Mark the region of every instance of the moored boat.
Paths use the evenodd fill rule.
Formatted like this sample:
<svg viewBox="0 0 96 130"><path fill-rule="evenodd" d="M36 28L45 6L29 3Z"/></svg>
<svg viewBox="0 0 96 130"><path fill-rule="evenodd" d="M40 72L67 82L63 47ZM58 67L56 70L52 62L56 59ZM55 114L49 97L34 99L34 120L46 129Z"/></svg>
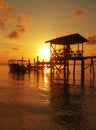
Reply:
<svg viewBox="0 0 96 130"><path fill-rule="evenodd" d="M15 73L23 73L27 72L27 61L22 58L21 60L13 59L8 60L8 64L10 72Z"/></svg>

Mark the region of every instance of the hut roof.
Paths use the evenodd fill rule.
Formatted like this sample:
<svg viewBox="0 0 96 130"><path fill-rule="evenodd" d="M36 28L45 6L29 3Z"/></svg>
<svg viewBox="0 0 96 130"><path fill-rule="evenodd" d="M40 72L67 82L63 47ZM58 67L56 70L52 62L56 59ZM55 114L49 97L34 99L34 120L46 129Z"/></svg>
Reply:
<svg viewBox="0 0 96 130"><path fill-rule="evenodd" d="M85 42L88 42L88 40L79 34L77 33L69 35L56 38L45 42L46 43L50 42L52 44L67 45L68 44L77 44Z"/></svg>

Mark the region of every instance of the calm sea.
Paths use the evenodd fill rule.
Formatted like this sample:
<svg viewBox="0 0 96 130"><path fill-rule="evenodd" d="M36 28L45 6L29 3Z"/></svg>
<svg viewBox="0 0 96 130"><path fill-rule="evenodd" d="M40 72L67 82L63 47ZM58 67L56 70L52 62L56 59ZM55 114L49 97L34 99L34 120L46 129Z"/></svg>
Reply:
<svg viewBox="0 0 96 130"><path fill-rule="evenodd" d="M50 79L50 75L47 71L43 73L41 71L37 74L36 72L32 71L29 73L24 74L26 75L18 75L10 73L9 74L9 69L7 65L0 65L0 130L96 130L96 80L94 76L94 80L91 74L90 76L90 69L86 69L85 72L85 79L84 84L81 84L80 71L80 66L78 65L76 69L76 75L74 80L73 81L73 76L71 72L70 73L69 80L67 83L63 83L63 80L57 74L53 81L51 80ZM70 71L72 71L72 67L70 67Z"/></svg>

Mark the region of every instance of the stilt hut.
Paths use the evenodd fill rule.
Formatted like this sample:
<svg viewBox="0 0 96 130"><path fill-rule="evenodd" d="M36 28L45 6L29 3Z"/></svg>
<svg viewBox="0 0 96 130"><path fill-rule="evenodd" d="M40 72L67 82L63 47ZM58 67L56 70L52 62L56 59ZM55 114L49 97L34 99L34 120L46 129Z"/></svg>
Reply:
<svg viewBox="0 0 96 130"><path fill-rule="evenodd" d="M82 43L87 42L88 42L88 40L79 34L78 33L74 33L76 34L73 34L65 36L60 37L46 41L46 43L50 43L50 59L51 67L51 71L54 71L54 69L58 72L60 72L62 70L64 71L64 75L66 79L67 78L69 71L69 60L74 60L74 64L75 62L75 60L82 60L82 67L83 65L83 58L84 48L84 44ZM74 45L75 45L75 51L74 48L71 47Z"/></svg>

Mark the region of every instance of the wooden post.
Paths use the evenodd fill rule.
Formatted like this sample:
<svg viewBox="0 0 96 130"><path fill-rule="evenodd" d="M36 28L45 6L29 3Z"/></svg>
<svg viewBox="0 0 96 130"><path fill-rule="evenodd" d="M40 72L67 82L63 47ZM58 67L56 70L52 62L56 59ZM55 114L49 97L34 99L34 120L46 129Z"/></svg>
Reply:
<svg viewBox="0 0 96 130"><path fill-rule="evenodd" d="M84 59L82 57L81 62L81 83L84 84Z"/></svg>
<svg viewBox="0 0 96 130"><path fill-rule="evenodd" d="M44 71L44 60L43 58L42 64L42 68Z"/></svg>
<svg viewBox="0 0 96 130"><path fill-rule="evenodd" d="M28 63L27 66L28 72L30 72L31 62L30 64L30 59L28 59Z"/></svg>
<svg viewBox="0 0 96 130"><path fill-rule="evenodd" d="M22 58L22 66L23 64L23 56Z"/></svg>
<svg viewBox="0 0 96 130"><path fill-rule="evenodd" d="M92 57L91 59L91 63L90 70L91 68L90 73L93 73L92 76L93 74L93 80L95 76L94 64L93 59ZM90 74L90 75L91 75L92 74Z"/></svg>
<svg viewBox="0 0 96 130"><path fill-rule="evenodd" d="M83 44L82 42L82 57L83 55L84 49Z"/></svg>
<svg viewBox="0 0 96 130"><path fill-rule="evenodd" d="M76 60L74 59L73 71L73 80L75 80L75 70Z"/></svg>
<svg viewBox="0 0 96 130"><path fill-rule="evenodd" d="M37 72L39 68L39 57L37 55Z"/></svg>
<svg viewBox="0 0 96 130"><path fill-rule="evenodd" d="M52 58L51 60L52 56L52 52L51 47L52 49L52 44L50 42L50 80L54 79L53 78L52 74L53 76L52 71L52 66L53 68L52 62Z"/></svg>
<svg viewBox="0 0 96 130"><path fill-rule="evenodd" d="M52 62L50 62L50 80L53 81L54 75L54 66Z"/></svg>
<svg viewBox="0 0 96 130"><path fill-rule="evenodd" d="M93 79L95 76L95 72L94 65L94 61L93 63Z"/></svg>
<svg viewBox="0 0 96 130"><path fill-rule="evenodd" d="M34 68L36 64L35 59L34 57Z"/></svg>

